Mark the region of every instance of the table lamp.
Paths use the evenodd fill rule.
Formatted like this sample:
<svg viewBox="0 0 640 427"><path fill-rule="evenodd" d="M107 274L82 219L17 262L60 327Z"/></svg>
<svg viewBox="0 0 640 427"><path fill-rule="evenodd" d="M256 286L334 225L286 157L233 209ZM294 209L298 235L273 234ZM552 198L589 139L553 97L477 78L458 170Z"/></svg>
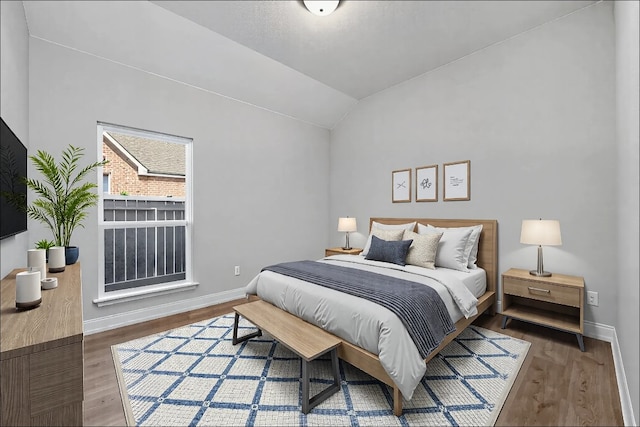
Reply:
<svg viewBox="0 0 640 427"><path fill-rule="evenodd" d="M347 250L351 249L349 242L349 233L357 231L356 218L344 217L340 217L338 223L338 229L337 231L346 233L346 245L341 249Z"/></svg>
<svg viewBox="0 0 640 427"><path fill-rule="evenodd" d="M562 244L559 221L555 220L522 220L520 243L525 244L538 245L538 254L537 269L529 271L531 275L542 277L550 277L552 273L544 271L543 264L543 255L542 246L557 246Z"/></svg>

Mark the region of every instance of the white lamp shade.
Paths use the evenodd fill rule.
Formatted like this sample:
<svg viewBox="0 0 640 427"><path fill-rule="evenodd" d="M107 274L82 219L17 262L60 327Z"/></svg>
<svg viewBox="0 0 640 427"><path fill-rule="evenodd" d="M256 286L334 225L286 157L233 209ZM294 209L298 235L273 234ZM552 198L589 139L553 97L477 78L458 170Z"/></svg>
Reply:
<svg viewBox="0 0 640 427"><path fill-rule="evenodd" d="M558 246L562 244L560 226L559 221L555 220L523 220L522 223L520 243L525 244L548 246Z"/></svg>
<svg viewBox="0 0 640 427"><path fill-rule="evenodd" d="M331 0L327 1L315 0L304 0L304 4L307 9L313 14L319 16L326 16L332 13L338 6L340 0Z"/></svg>
<svg viewBox="0 0 640 427"><path fill-rule="evenodd" d="M357 227L356 218L346 217L344 218L339 218L338 225L338 230L336 231L343 232L353 232L357 231Z"/></svg>

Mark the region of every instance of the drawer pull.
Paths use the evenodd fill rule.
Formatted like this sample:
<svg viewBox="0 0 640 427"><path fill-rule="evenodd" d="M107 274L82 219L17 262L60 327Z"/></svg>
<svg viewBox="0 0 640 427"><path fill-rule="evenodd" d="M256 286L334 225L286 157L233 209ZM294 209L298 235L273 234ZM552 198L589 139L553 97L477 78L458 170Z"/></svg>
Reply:
<svg viewBox="0 0 640 427"><path fill-rule="evenodd" d="M532 291L541 292L549 294L550 292L551 291L547 289L543 289L534 287L528 287L529 291L532 292Z"/></svg>

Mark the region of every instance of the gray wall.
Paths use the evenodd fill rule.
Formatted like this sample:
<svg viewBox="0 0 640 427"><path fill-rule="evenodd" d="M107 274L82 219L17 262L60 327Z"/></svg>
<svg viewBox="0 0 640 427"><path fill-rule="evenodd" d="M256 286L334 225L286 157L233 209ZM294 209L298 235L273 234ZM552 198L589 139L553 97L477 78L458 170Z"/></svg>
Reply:
<svg viewBox="0 0 640 427"><path fill-rule="evenodd" d="M97 210L93 208L84 228L74 232L72 243L79 245L83 279L84 321L173 302L214 294L242 287L266 264L284 260L321 257L327 242L328 214L329 131L273 113L38 39L32 38L30 49L30 130L32 150L45 149L57 156L69 144L85 147L88 160L97 158L96 122L100 121L168 133L193 138L194 168L194 277L200 284L196 291L183 292L99 308L91 302L97 295ZM46 237L47 233L40 224L30 224L30 238ZM233 276L233 265L241 265L241 276Z"/></svg>
<svg viewBox="0 0 640 427"><path fill-rule="evenodd" d="M22 2L15 2L1 1L0 7L0 115L31 153L29 142L29 127L28 106L29 89L28 82L29 36ZM26 251L31 246L28 232L24 232L0 241L0 277L3 277L16 267L26 266Z"/></svg>
<svg viewBox="0 0 640 427"><path fill-rule="evenodd" d="M639 3L635 1L615 1L617 88L618 189L618 258L617 267L619 271L618 290L618 303L616 331L618 337L636 422L640 421L640 374L638 352L640 292L639 253L639 167L640 161L639 150L640 132L639 33Z"/></svg>
<svg viewBox="0 0 640 427"><path fill-rule="evenodd" d="M599 292L599 307L587 306L585 316L587 320L609 325L617 324L617 196L615 121L615 55L612 5L605 1L480 51L364 100L333 130L331 146L331 219L347 215L358 217L359 234L352 235L351 245L363 245L370 216L477 218L495 218L499 225L499 271L514 267L535 269L536 248L519 244L521 220L540 218L560 220L563 246L544 248L546 271L584 276L587 290ZM391 203L391 174L393 170L439 164L441 181L442 162L471 160L471 201L442 202L442 182L438 203ZM330 223L333 244L341 244L343 238Z"/></svg>

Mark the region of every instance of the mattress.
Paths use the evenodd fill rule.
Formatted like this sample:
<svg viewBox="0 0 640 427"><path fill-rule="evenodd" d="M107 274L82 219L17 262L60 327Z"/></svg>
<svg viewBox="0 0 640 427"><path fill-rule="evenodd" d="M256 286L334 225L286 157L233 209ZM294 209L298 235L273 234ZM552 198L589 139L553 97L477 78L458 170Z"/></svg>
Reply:
<svg viewBox="0 0 640 427"><path fill-rule="evenodd" d="M486 291L487 282L486 277L486 271L480 268L475 269L468 272L464 272L445 268L440 268L436 267L435 271L452 276L462 281L466 288L477 298L484 294ZM411 271L415 267L407 264L406 269L407 271Z"/></svg>

